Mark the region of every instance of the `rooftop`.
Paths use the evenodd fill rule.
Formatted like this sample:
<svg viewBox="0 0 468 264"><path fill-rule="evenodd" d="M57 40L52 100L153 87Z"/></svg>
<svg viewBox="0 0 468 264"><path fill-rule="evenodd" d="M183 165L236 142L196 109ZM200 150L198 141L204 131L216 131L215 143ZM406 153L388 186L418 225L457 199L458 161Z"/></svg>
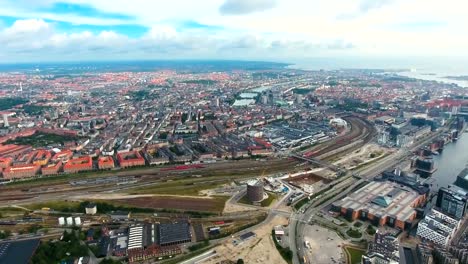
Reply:
<svg viewBox="0 0 468 264"><path fill-rule="evenodd" d="M398 219L405 221L409 219L413 215L414 211L412 204L417 200L420 195L415 191L408 187L393 182L385 181L375 181L366 185L357 191L351 194L340 201L334 203L338 206L355 210L353 211L366 210L371 214L384 217L386 215L394 216Z"/></svg>
<svg viewBox="0 0 468 264"><path fill-rule="evenodd" d="M26 264L30 263L30 259L39 245L40 239L32 239L34 240L29 240L9 242L0 243L0 263L9 263L22 264Z"/></svg>
<svg viewBox="0 0 468 264"><path fill-rule="evenodd" d="M167 224L163 223L159 225L158 229L159 237L158 235L159 243L161 244L165 244L178 242L180 241L191 240L191 235L189 222L182 221L180 222Z"/></svg>

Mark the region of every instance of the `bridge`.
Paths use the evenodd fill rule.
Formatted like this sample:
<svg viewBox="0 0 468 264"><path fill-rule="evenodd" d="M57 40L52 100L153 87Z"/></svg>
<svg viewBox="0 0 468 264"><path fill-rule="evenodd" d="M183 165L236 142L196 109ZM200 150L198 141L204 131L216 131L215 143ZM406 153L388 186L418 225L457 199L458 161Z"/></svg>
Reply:
<svg viewBox="0 0 468 264"><path fill-rule="evenodd" d="M305 161L311 163L320 167L325 167L330 169L338 173L345 173L346 171L340 167L325 161L315 158L311 157L307 157L301 156L295 154L291 154L290 157Z"/></svg>

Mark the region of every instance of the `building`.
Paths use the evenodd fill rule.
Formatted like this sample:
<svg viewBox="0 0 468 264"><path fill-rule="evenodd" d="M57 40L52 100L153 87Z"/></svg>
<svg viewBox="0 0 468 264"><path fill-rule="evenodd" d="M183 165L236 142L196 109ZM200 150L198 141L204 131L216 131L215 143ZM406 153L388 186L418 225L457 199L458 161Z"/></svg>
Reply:
<svg viewBox="0 0 468 264"><path fill-rule="evenodd" d="M157 226L157 231L158 233L157 237L158 241L157 241L160 246L169 246L187 243L192 241L192 237L190 224L186 221L181 221L176 223L162 223Z"/></svg>
<svg viewBox="0 0 468 264"><path fill-rule="evenodd" d="M382 264L398 264L400 259L399 246L398 239L391 235L387 234L383 234L378 232L374 236L374 240L369 243L368 252L363 257L362 263L367 264L371 264L375 263Z"/></svg>
<svg viewBox="0 0 468 264"><path fill-rule="evenodd" d="M5 169L10 166L12 165L13 159L10 157L0 157L0 168Z"/></svg>
<svg viewBox="0 0 468 264"><path fill-rule="evenodd" d="M110 214L111 219L115 221L127 220L131 217L131 213L129 212L119 211L115 211Z"/></svg>
<svg viewBox="0 0 468 264"><path fill-rule="evenodd" d="M426 264L434 264L433 249L426 243L418 243L417 248L416 246L417 263Z"/></svg>
<svg viewBox="0 0 468 264"><path fill-rule="evenodd" d="M257 180L252 180L254 181L249 181L247 184L247 197L250 202L258 202L263 200L264 195L263 184L262 182Z"/></svg>
<svg viewBox="0 0 468 264"><path fill-rule="evenodd" d="M9 127L8 114L4 113L3 115L2 113L3 121L3 126L5 127Z"/></svg>
<svg viewBox="0 0 468 264"><path fill-rule="evenodd" d="M74 158L69 160L64 166L63 168L64 172L69 173L75 173L92 170L93 169L93 165L92 158L89 156L84 156L82 157Z"/></svg>
<svg viewBox="0 0 468 264"><path fill-rule="evenodd" d="M58 152L52 157L52 162L57 162L61 161L62 163L66 163L67 161L73 157L73 152L70 150L66 150Z"/></svg>
<svg viewBox="0 0 468 264"><path fill-rule="evenodd" d="M404 230L412 226L413 221L417 216L416 208L420 206L426 201L427 193L425 190L417 191L414 189L396 182L386 181L373 181L347 196L343 199L332 204L332 209L340 213L347 219L352 221L358 219L371 221L371 223L377 226L381 226L386 225Z"/></svg>
<svg viewBox="0 0 468 264"><path fill-rule="evenodd" d="M455 185L463 189L468 191L468 168L465 168L465 169L461 171L457 177L456 182L455 180Z"/></svg>
<svg viewBox="0 0 468 264"><path fill-rule="evenodd" d="M456 219L462 219L464 216L468 208L468 193L462 189L452 185L447 188L443 187L439 189L437 197L436 205L442 213L447 215Z"/></svg>
<svg viewBox="0 0 468 264"><path fill-rule="evenodd" d="M429 241L437 245L442 246L447 246L453 237L460 224L460 221L450 217L439 211L433 208L432 210L423 220L419 222L417 230L417 235L424 241Z"/></svg>
<svg viewBox="0 0 468 264"><path fill-rule="evenodd" d="M6 179L15 179L23 178L32 177L36 175L40 172L41 167L38 165L29 164L31 165L21 165L11 166L7 168L3 171L3 177Z"/></svg>
<svg viewBox="0 0 468 264"><path fill-rule="evenodd" d="M98 168L102 170L107 169L111 169L115 167L114 160L111 156L102 156L104 157L99 157L98 162Z"/></svg>
<svg viewBox="0 0 468 264"><path fill-rule="evenodd" d="M143 248L145 247L144 243L146 236L146 232L144 232L144 225L137 225L135 226L130 226L129 229L128 250Z"/></svg>
<svg viewBox="0 0 468 264"><path fill-rule="evenodd" d="M390 133L387 131L381 131L380 133L379 131L378 138L378 143L384 145L388 144L389 143L391 138L390 137Z"/></svg>
<svg viewBox="0 0 468 264"><path fill-rule="evenodd" d="M139 151L125 151L127 152L122 152L117 154L117 158L119 163L122 168L138 166L144 166L145 164L145 160Z"/></svg>
<svg viewBox="0 0 468 264"><path fill-rule="evenodd" d="M88 203L90 204L86 205L85 209L85 213L88 215L95 215L97 212L97 208L96 204L92 203Z"/></svg>
<svg viewBox="0 0 468 264"><path fill-rule="evenodd" d="M59 161L55 163L51 163L43 167L42 167L41 171L42 175L55 175L60 173L62 169L63 166L62 161Z"/></svg>
<svg viewBox="0 0 468 264"><path fill-rule="evenodd" d="M32 162L33 164L43 166L47 165L52 156L50 152L46 150L38 150L34 152Z"/></svg>

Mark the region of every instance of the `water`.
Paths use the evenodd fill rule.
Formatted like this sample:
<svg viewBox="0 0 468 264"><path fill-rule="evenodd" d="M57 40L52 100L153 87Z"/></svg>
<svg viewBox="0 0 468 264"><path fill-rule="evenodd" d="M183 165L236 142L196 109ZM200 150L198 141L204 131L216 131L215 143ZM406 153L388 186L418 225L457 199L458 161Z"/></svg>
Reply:
<svg viewBox="0 0 468 264"><path fill-rule="evenodd" d="M440 187L446 187L450 184L453 184L456 179L457 175L464 169L468 161L468 133L461 133L459 138L457 142L450 143L444 147L442 154L433 157L435 165L438 169L431 178L436 189Z"/></svg>
<svg viewBox="0 0 468 264"><path fill-rule="evenodd" d="M445 78L448 76L468 76L468 58L400 58L402 57L388 58L348 57L342 57L340 58L320 58L308 59L297 61L291 61L289 68L293 68L307 70L318 70L322 69L326 70L351 69L366 69L401 70L398 74L407 77L425 80L429 80L447 83L455 83L462 87L468 87L468 81L462 80L456 80Z"/></svg>

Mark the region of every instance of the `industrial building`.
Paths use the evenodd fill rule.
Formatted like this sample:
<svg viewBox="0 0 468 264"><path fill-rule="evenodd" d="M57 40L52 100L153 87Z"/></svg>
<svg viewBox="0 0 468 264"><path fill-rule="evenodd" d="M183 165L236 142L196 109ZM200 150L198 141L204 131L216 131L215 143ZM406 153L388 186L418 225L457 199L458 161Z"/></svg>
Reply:
<svg viewBox="0 0 468 264"><path fill-rule="evenodd" d="M263 184L262 182L257 180L252 180L254 181L249 181L247 184L247 197L250 202L258 202L263 200L264 194L263 188Z"/></svg>
<svg viewBox="0 0 468 264"><path fill-rule="evenodd" d="M146 232L144 232L145 226L143 225L135 225L137 226L133 226L129 227L128 244L128 250L139 248L143 248L145 246L146 242Z"/></svg>
<svg viewBox="0 0 468 264"><path fill-rule="evenodd" d="M27 240L17 241L12 241L4 242L0 243L0 263L30 264L31 263L31 259L38 247L40 243L40 239L31 239Z"/></svg>
<svg viewBox="0 0 468 264"><path fill-rule="evenodd" d="M462 219L467 211L468 205L468 193L462 189L450 184L448 188L443 187L439 189L437 197L436 205L442 213L447 215L456 219Z"/></svg>
<svg viewBox="0 0 468 264"><path fill-rule="evenodd" d="M447 246L453 237L459 226L460 221L450 217L443 213L433 208L432 210L423 220L419 222L417 230L417 235L424 241L429 241L437 245L443 246Z"/></svg>
<svg viewBox="0 0 468 264"><path fill-rule="evenodd" d="M424 203L426 200L427 193L421 193L407 186L395 182L387 181L373 181L341 200L332 204L332 209L339 212L349 220L354 220L358 219L371 221L372 224L381 226L386 224L391 227L395 227L403 230L411 227L413 221L416 217L417 213L415 209Z"/></svg>
<svg viewBox="0 0 468 264"><path fill-rule="evenodd" d="M85 213L88 215L95 215L97 212L97 208L96 204L92 203L88 203L90 204L86 205L85 209Z"/></svg>
<svg viewBox="0 0 468 264"><path fill-rule="evenodd" d="M159 246L165 246L176 245L191 242L192 240L191 229L190 224L186 221L182 221L175 223L162 223L157 226L157 231L158 233L157 238Z"/></svg>

